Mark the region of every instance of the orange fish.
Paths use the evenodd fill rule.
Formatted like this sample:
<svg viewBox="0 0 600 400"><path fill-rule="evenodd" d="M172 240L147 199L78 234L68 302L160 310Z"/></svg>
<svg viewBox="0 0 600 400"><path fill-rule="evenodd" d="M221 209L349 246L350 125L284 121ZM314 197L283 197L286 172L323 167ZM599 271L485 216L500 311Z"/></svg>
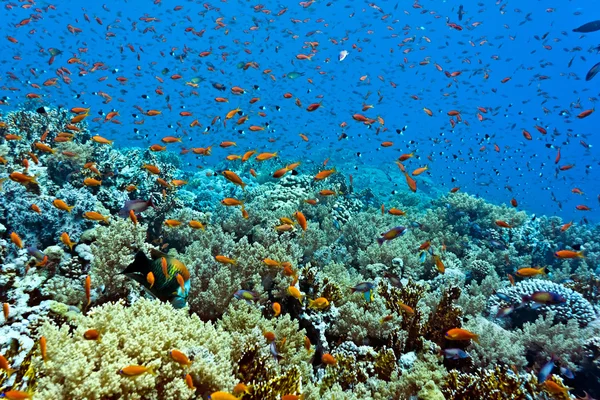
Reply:
<svg viewBox="0 0 600 400"><path fill-rule="evenodd" d="M17 247L21 249L23 248L23 244L21 239L17 233L16 232L12 232L10 235L11 240Z"/></svg>
<svg viewBox="0 0 600 400"><path fill-rule="evenodd" d="M546 267L535 268L529 267L523 267L525 268L521 268L516 271L516 275L520 277L529 277L537 275L546 274Z"/></svg>
<svg viewBox="0 0 600 400"><path fill-rule="evenodd" d="M118 371L121 375L130 376L137 376L141 375L145 373L149 373L153 375L155 374L154 370L155 366L148 367L137 365L130 365Z"/></svg>
<svg viewBox="0 0 600 400"><path fill-rule="evenodd" d="M91 278L88 274L85 279L85 281L84 285L87 303L86 307L87 306L89 306L91 302Z"/></svg>
<svg viewBox="0 0 600 400"><path fill-rule="evenodd" d="M70 250L73 251L73 247L77 244L74 242L72 242L69 236L66 232L63 232L61 235L61 240L63 243L64 244L69 247Z"/></svg>
<svg viewBox="0 0 600 400"><path fill-rule="evenodd" d="M59 199L55 199L53 202L53 204L57 209L69 212L70 214L71 210L76 206L71 206L67 205L64 201Z"/></svg>
<svg viewBox="0 0 600 400"><path fill-rule="evenodd" d="M573 222L572 221L570 222L565 224L561 226L560 230L562 231L560 232L565 232L567 230L572 226Z"/></svg>
<svg viewBox="0 0 600 400"><path fill-rule="evenodd" d="M169 351L169 354L174 361L181 365L188 366L190 366L192 363L186 355L182 352L176 349L172 349L174 350Z"/></svg>
<svg viewBox="0 0 600 400"><path fill-rule="evenodd" d="M583 251L582 251L561 250L554 253L554 256L558 258L565 259L581 258L585 258Z"/></svg>
<svg viewBox="0 0 600 400"><path fill-rule="evenodd" d="M8 321L10 313L10 308L9 303L5 303L7 302L3 303L3 313L5 321Z"/></svg>
<svg viewBox="0 0 600 400"><path fill-rule="evenodd" d="M473 340L477 342L478 340L478 335L471 332L465 329L459 328L453 328L446 332L445 336L447 340Z"/></svg>
<svg viewBox="0 0 600 400"><path fill-rule="evenodd" d="M153 272L149 272L146 277L146 279L150 286L149 287L149 288L153 288L152 287L155 281L155 278Z"/></svg>
<svg viewBox="0 0 600 400"><path fill-rule="evenodd" d="M246 185L242 180L235 172L227 170L226 170L221 173L225 176L225 178L236 185L240 186L244 191L246 186Z"/></svg>
<svg viewBox="0 0 600 400"><path fill-rule="evenodd" d="M504 221L500 220L496 220L495 223L498 226L504 228L512 229L513 227L511 225Z"/></svg>
<svg viewBox="0 0 600 400"><path fill-rule="evenodd" d="M215 255L215 260L220 263L225 264L233 265L237 265L237 261L228 257L221 255L217 255L216 257Z"/></svg>
<svg viewBox="0 0 600 400"><path fill-rule="evenodd" d="M274 317L278 317L280 315L281 311L281 306L278 302L274 302L272 305L272 309L274 313Z"/></svg>
<svg viewBox="0 0 600 400"><path fill-rule="evenodd" d="M408 175L409 174L405 172L405 177L407 184L412 192L416 192L417 190L417 185L415 180Z"/></svg>
<svg viewBox="0 0 600 400"><path fill-rule="evenodd" d="M160 174L160 169L156 166L148 164L145 164L141 167L149 172L156 175Z"/></svg>
<svg viewBox="0 0 600 400"><path fill-rule="evenodd" d="M335 365L337 364L337 360L329 353L326 353L322 355L321 360L324 364L329 365Z"/></svg>
<svg viewBox="0 0 600 400"><path fill-rule="evenodd" d="M97 135L92 137L92 140L97 143L102 144L107 144L112 145L113 141L111 140L109 140L101 136Z"/></svg>
<svg viewBox="0 0 600 400"><path fill-rule="evenodd" d="M275 157L277 157L277 152L273 153L264 152L266 153L262 153L256 156L256 160L259 161L265 161Z"/></svg>
<svg viewBox="0 0 600 400"><path fill-rule="evenodd" d="M418 168L413 171L412 174L413 176L417 176L428 170L428 166L423 167L419 168Z"/></svg>
<svg viewBox="0 0 600 400"><path fill-rule="evenodd" d="M333 168L329 170L324 170L318 173L314 178L314 180L322 180L328 177L332 174L336 172L335 168Z"/></svg>
<svg viewBox="0 0 600 400"><path fill-rule="evenodd" d="M101 182L103 181L92 178L85 178L84 181L84 185L89 186L99 186L103 183Z"/></svg>
<svg viewBox="0 0 600 400"><path fill-rule="evenodd" d="M106 224L109 224L109 221L110 215L105 216L97 212L89 211L91 212L85 212L81 215L86 219L94 221L100 221Z"/></svg>

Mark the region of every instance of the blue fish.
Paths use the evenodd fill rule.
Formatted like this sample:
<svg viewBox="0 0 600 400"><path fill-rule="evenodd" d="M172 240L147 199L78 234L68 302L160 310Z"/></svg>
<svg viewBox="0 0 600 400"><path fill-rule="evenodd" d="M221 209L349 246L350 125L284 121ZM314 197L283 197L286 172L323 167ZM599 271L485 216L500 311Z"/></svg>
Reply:
<svg viewBox="0 0 600 400"><path fill-rule="evenodd" d="M560 369L561 374L567 378L570 379L574 379L575 377L573 372L569 369L563 366L561 366Z"/></svg>
<svg viewBox="0 0 600 400"><path fill-rule="evenodd" d="M545 382L555 366L554 361L555 359L553 355L550 360L541 368L538 374L538 382Z"/></svg>
<svg viewBox="0 0 600 400"><path fill-rule="evenodd" d="M470 355L461 349L457 348L450 348L448 349L444 349L442 350L446 358L449 359L455 360L462 359L470 357Z"/></svg>

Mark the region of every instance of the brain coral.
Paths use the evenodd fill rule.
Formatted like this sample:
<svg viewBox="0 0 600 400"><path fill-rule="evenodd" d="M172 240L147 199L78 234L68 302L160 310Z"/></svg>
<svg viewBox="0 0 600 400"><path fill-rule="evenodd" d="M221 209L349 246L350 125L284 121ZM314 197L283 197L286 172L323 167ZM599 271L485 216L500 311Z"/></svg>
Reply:
<svg viewBox="0 0 600 400"><path fill-rule="evenodd" d="M132 307L126 307L121 303L109 303L91 310L88 316L78 315L73 321L60 327L48 323L42 327L40 332L47 340L47 361L43 361L38 354L33 361L38 380L36 399L97 399L101 398L142 399L183 399L198 398L201 394L218 390L231 390L235 382L230 350L231 336L209 323L204 323L196 315L188 316L186 310L175 310L168 304L140 298ZM134 377L119 375L119 370L129 365L154 366L157 375L147 373ZM173 361L168 353L173 349L179 349L192 360L191 366L185 367ZM100 340L85 340L83 334L89 329L97 329L100 333ZM196 390L189 389L184 378L188 372L192 377Z"/></svg>
<svg viewBox="0 0 600 400"><path fill-rule="evenodd" d="M516 305L520 304L522 300L522 296L530 295L538 291L544 291L556 293L562 296L566 300L565 304L543 305L536 309L541 312L552 310L556 311L556 319L562 322L566 322L571 319L575 319L580 325L585 326L595 318L595 314L593 306L580 294L559 284L544 280L534 279L519 282L515 285L498 290L498 293L506 295L512 300L512 305ZM488 311L494 313L493 309L506 306L508 305L497 296L492 296L488 301ZM530 302L526 307L530 309L534 303Z"/></svg>

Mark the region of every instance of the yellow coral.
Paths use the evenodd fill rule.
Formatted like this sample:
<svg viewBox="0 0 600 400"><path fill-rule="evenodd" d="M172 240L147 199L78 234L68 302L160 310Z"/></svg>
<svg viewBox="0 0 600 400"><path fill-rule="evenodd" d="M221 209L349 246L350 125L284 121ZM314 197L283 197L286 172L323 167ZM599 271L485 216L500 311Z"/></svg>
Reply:
<svg viewBox="0 0 600 400"><path fill-rule="evenodd" d="M143 399L192 399L204 391L231 390L235 382L230 351L231 338L227 333L209 323L204 323L196 315L188 316L186 310L175 310L170 305L156 301L141 299L128 308L122 302L106 304L91 310L88 316L78 316L72 322L73 326L64 325L60 328L52 324L44 324L39 333L47 338L47 362L42 361L39 352L33 361L38 377L35 399L95 399L102 398ZM148 374L132 377L119 375L118 370L129 365L155 366L156 375ZM188 369L171 360L168 351L174 348L179 349L194 361ZM87 329L96 329L101 332L99 341L84 339L83 334ZM188 388L184 379L187 372L192 375L198 393Z"/></svg>

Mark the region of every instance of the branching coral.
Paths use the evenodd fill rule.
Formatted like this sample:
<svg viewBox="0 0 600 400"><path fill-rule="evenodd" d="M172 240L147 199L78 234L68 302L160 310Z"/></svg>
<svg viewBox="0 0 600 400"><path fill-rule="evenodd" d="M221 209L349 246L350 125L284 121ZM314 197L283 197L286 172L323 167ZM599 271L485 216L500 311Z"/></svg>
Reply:
<svg viewBox="0 0 600 400"><path fill-rule="evenodd" d="M58 327L52 324L43 325L39 333L47 339L47 360L43 361L39 355L34 360L34 366L37 371L38 382L36 399L95 399L99 398L148 399L191 399L201 393L223 389L231 390L235 382L230 351L231 337L222 330L202 321L196 316L187 316L187 311L173 309L169 304L141 299L129 308L122 303L106 304L92 310L88 316L78 316L68 324ZM129 365L140 365L155 368L156 375L146 373L139 376L121 376L118 371ZM175 362L168 353L175 348L188 355L193 363L187 368ZM100 334L99 340L85 340L84 333L90 329L97 329ZM186 385L184 377L189 372L197 389L193 390Z"/></svg>
<svg viewBox="0 0 600 400"><path fill-rule="evenodd" d="M456 371L451 371L446 378L444 383L441 388L446 398L457 400L487 399L492 400L515 400L529 398L538 398L540 393L535 385L537 381L531 374L520 376L515 375L507 366L503 367L497 366L493 369L479 369L472 373L467 373Z"/></svg>
<svg viewBox="0 0 600 400"><path fill-rule="evenodd" d="M94 232L95 239L91 246L92 253L94 257L92 264L91 274L95 287L105 285L106 293L114 296L125 295L132 281L120 274L133 260L136 252L141 250L147 252L152 247L145 242L147 225L139 223L135 225L128 219L114 218L108 226L98 226Z"/></svg>

